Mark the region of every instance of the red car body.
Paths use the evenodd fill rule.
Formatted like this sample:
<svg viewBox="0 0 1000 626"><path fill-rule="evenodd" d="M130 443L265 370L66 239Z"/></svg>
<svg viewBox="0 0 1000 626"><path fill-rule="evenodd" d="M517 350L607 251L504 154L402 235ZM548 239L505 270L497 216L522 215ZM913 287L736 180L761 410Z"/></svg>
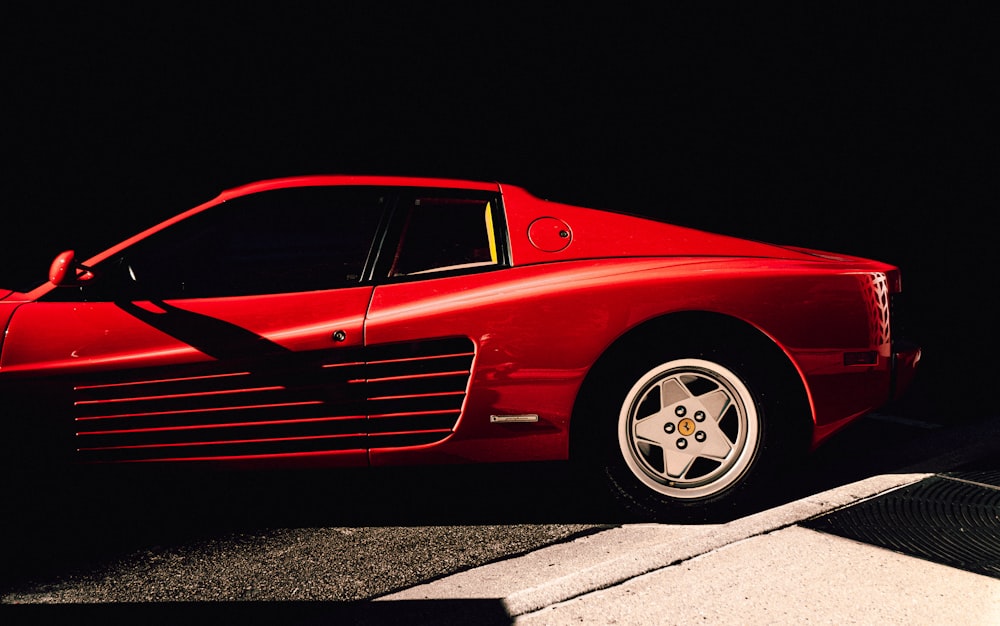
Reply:
<svg viewBox="0 0 1000 626"><path fill-rule="evenodd" d="M581 394L599 362L639 328L717 336L713 322L763 337L787 363L804 406L809 445L815 446L850 421L892 400L910 381L920 350L901 347L892 330L893 296L900 291L900 270L881 262L712 234L633 216L543 201L516 186L450 180L351 176L312 176L260 182L231 190L79 264L69 254L53 264L51 280L26 293L0 292L0 381L8 398L20 398L17 413L5 412L6 432L44 432L52 447L81 462L158 461L347 466L556 460L569 459ZM301 282L288 251L270 251L270 241L259 242L260 258L273 255L277 287L225 286L221 293L186 286L235 262L225 256L190 263L182 256L152 266L167 291L90 290L135 250L197 217L251 198L295 189L348 190L372 206L371 244L358 245L365 258L328 289L321 280ZM486 232L450 261L434 261L423 252L411 271L399 271L411 242L448 251L448 239L481 228ZM281 240L283 207L272 224L258 228ZM443 222L439 227L419 225L424 206ZM200 257L215 256L213 244L190 244ZM182 287L171 282L172 266L187 277ZM461 213L477 226L451 224ZM326 226L337 230L347 211ZM397 217L404 203L412 217Z"/></svg>

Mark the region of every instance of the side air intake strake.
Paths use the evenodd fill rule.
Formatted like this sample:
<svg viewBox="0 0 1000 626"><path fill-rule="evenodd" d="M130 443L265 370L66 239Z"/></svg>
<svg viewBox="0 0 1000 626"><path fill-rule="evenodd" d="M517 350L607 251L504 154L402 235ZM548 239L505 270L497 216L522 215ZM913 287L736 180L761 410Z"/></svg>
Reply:
<svg viewBox="0 0 1000 626"><path fill-rule="evenodd" d="M453 431L465 399L474 358L474 345L468 338L451 338L353 349L281 354L224 365L214 362L165 368L106 372L72 388L77 453L83 460L101 462L184 459L203 459L296 454L429 444L444 438Z"/></svg>

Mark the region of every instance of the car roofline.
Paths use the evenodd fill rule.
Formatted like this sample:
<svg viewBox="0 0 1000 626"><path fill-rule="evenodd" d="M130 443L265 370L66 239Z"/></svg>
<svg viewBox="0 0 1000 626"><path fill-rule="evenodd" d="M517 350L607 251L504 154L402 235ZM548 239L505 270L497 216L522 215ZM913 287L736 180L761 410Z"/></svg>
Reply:
<svg viewBox="0 0 1000 626"><path fill-rule="evenodd" d="M223 191L218 199L235 197L268 190L290 187L315 186L372 186L446 188L496 192L500 192L500 184L496 182L489 182L444 178L367 175L350 175L331 174L327 175L309 175L268 179L249 183Z"/></svg>

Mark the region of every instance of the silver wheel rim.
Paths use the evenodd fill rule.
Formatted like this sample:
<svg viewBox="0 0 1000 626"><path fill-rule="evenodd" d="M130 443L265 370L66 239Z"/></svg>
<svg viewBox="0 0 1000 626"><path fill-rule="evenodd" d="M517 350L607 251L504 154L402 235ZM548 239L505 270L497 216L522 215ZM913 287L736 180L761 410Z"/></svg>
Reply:
<svg viewBox="0 0 1000 626"><path fill-rule="evenodd" d="M662 364L649 371L636 382L627 395L620 411L618 433L619 446L626 464L639 481L657 493L673 498L686 499L709 497L730 487L741 479L755 457L759 444L759 418L753 398L747 388L733 372L714 362L697 359L679 359Z"/></svg>

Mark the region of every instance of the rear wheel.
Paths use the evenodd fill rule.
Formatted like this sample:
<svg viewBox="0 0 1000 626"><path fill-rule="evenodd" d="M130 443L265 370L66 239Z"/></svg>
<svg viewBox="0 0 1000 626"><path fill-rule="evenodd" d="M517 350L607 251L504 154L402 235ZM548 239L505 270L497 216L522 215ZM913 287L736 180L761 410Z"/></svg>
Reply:
<svg viewBox="0 0 1000 626"><path fill-rule="evenodd" d="M763 429L762 416L750 391L736 374L718 363L701 359L677 359L655 366L638 379L626 395L619 411L617 440L621 457L632 478L653 492L672 499L685 500L711 498L737 485L757 458Z"/></svg>
<svg viewBox="0 0 1000 626"><path fill-rule="evenodd" d="M773 483L769 482L780 462L791 461L802 449L802 414L788 415L797 405L775 360L755 351L699 349L683 351L671 357L651 356L630 359L630 367L615 367L610 381L605 378L586 418L590 435L591 456L618 501L642 517L668 521L714 521L740 513Z"/></svg>

